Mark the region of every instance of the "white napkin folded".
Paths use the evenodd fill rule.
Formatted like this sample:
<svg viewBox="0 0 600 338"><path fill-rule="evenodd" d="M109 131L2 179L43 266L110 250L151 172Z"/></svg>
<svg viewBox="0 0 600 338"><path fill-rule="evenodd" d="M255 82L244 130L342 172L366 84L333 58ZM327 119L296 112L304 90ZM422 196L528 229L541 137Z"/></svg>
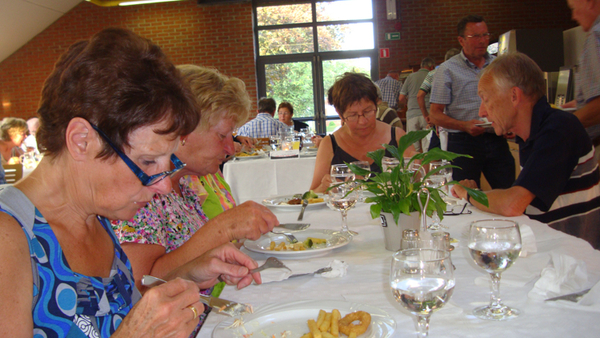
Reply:
<svg viewBox="0 0 600 338"><path fill-rule="evenodd" d="M283 268L276 268L266 269L260 272L263 284L273 282L281 281L289 278L293 274L311 273L321 268L326 267L331 267L333 270L315 276L327 278L336 278L345 276L347 272L348 264L342 261L336 260L331 261L325 266L324 266L322 261L309 261L295 260L293 261L284 261L284 263L290 270ZM265 262L259 262L260 265Z"/></svg>
<svg viewBox="0 0 600 338"><path fill-rule="evenodd" d="M549 298L576 292L583 290L587 280L587 270L585 262L581 261L567 255L552 252L550 260L546 268L542 269L540 279L535 283L533 289L528 293L529 298L541 300Z"/></svg>
<svg viewBox="0 0 600 338"><path fill-rule="evenodd" d="M519 227L520 229L522 246L521 251L519 257L525 257L529 254L537 252L537 248L536 241L534 234L530 226L522 223Z"/></svg>

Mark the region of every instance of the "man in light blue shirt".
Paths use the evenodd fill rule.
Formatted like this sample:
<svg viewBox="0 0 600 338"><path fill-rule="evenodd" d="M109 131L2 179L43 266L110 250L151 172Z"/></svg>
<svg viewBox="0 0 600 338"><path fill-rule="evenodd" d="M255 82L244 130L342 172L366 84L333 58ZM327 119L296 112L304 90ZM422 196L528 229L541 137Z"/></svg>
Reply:
<svg viewBox="0 0 600 338"><path fill-rule="evenodd" d="M237 135L255 138L267 138L273 135L276 135L288 128L285 124L274 118L276 107L276 103L274 99L270 98L260 98L258 105L258 115L252 120L240 127Z"/></svg>
<svg viewBox="0 0 600 338"><path fill-rule="evenodd" d="M402 87L402 83L399 79L399 72L392 70L388 72L386 77L375 82L378 85L382 92L382 100L387 103L390 108L397 110L398 108L398 101L400 92Z"/></svg>
<svg viewBox="0 0 600 338"><path fill-rule="evenodd" d="M448 139L447 150L453 152L461 154L469 154L471 158L459 158L452 162L462 169L453 169L453 180L471 179L475 181L479 187L482 172L492 188L497 189L505 189L511 187L515 179L515 164L507 143L503 136L496 136L491 128L485 129L481 124L478 114L481 103L477 90L478 76L482 69L491 63L494 57L487 53L490 35L486 24L481 16L469 15L461 20L458 25L458 40L462 47L462 52L442 64L435 73L432 88L430 102L430 118L432 123L443 128L448 131Z"/></svg>

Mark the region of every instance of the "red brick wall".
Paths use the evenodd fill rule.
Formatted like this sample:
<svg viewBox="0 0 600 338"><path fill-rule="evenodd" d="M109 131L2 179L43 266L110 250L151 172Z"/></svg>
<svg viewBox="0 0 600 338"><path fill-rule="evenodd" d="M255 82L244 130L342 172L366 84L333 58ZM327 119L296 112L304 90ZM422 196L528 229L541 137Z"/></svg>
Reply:
<svg viewBox="0 0 600 338"><path fill-rule="evenodd" d="M60 54L75 41L87 38L103 28L113 26L128 28L160 45L176 64L192 63L216 68L226 75L239 77L245 82L251 98L257 97L253 43L251 2L221 5L198 6L194 0L181 2L125 7L102 8L86 2L81 3L0 64L0 95L3 105L0 117L13 116L27 118L35 114L43 81L48 76ZM399 11L399 20L388 21L385 17L385 0L374 0L376 4L376 15L379 21L377 37L380 48L390 48L391 58L380 60L380 74L384 77L388 69L402 69L419 64L423 57L432 56L440 63L447 49L459 46L456 40L456 24L465 14L476 13L484 15L490 31L497 35L514 28L570 28L576 25L570 18L570 13L565 0L397 0ZM401 41L384 41L385 32L394 32L396 23L401 23Z"/></svg>

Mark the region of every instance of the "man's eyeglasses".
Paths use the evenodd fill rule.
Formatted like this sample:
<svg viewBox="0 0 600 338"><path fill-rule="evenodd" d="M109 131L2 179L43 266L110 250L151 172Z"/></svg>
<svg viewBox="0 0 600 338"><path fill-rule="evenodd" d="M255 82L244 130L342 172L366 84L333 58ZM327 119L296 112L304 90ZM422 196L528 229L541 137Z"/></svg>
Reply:
<svg viewBox="0 0 600 338"><path fill-rule="evenodd" d="M465 38L474 39L479 40L483 38L484 39L489 40L491 35L490 33L486 33L484 34L470 35L466 35Z"/></svg>
<svg viewBox="0 0 600 338"><path fill-rule="evenodd" d="M349 122L354 122L358 120L359 116L361 116L367 119L371 118L375 113L377 110L377 108L374 108L368 111L364 111L362 114L356 113L345 116L344 117L345 120Z"/></svg>
<svg viewBox="0 0 600 338"><path fill-rule="evenodd" d="M165 178L173 175L185 167L186 164L181 162L176 156L175 154L172 154L170 158L176 169L166 171L155 175L149 176L126 155L115 146L105 133L101 130L94 124L90 123L93 129L97 131L100 136L108 143L119 156L131 170L135 175L141 182L143 186L150 186L155 184L159 182Z"/></svg>
<svg viewBox="0 0 600 338"><path fill-rule="evenodd" d="M467 203L463 204L465 205L459 206L461 205L456 205L451 208L451 210L447 210L444 212L444 216L450 216L466 214L471 214L472 212L471 210L467 209Z"/></svg>

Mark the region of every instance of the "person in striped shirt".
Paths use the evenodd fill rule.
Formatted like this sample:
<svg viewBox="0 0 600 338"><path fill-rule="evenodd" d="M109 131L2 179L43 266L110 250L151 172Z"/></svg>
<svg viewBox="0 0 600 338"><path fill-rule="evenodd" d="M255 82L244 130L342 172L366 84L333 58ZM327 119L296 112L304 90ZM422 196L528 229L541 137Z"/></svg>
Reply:
<svg viewBox="0 0 600 338"><path fill-rule="evenodd" d="M545 96L543 73L534 61L522 53L510 53L499 57L483 70L478 85L478 93L482 101L479 116L488 118L498 136L513 132L516 136L522 169L513 186L507 189L495 189L486 192L489 202L489 208L471 200L462 186L455 185L452 192L455 197L465 198L479 209L506 216L515 216L523 214L547 224L553 228L584 239L598 249L600 242L600 173L598 169L598 162L594 161L594 148L581 122L572 114L550 107ZM460 183L468 187L477 188L473 180L464 180Z"/></svg>

